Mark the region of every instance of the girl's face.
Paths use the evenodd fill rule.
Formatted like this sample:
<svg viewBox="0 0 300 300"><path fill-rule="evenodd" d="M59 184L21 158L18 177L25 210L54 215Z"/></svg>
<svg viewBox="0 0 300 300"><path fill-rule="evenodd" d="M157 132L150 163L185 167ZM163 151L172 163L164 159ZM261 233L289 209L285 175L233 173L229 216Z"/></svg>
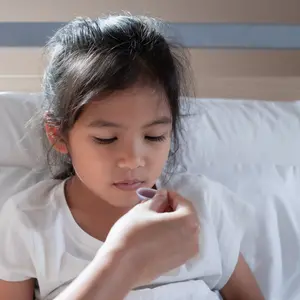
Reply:
<svg viewBox="0 0 300 300"><path fill-rule="evenodd" d="M162 93L156 92L149 87L136 87L123 91L119 91L99 101L95 100L88 104L68 135L68 149L77 177L81 182L83 187L94 193L98 197L114 206L121 207L130 207L136 204L138 200L135 192L138 187L152 187L160 175L167 159L170 148L172 125L171 113L167 103L162 97Z"/></svg>

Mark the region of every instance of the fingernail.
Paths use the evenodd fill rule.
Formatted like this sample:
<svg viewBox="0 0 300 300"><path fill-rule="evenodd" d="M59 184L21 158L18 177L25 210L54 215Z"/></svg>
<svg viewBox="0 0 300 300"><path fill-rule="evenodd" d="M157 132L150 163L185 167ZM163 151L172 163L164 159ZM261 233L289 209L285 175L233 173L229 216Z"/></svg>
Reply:
<svg viewBox="0 0 300 300"><path fill-rule="evenodd" d="M156 212L160 212L160 213L164 212L168 204L167 201L167 194L166 190L158 190L155 195L150 202L151 204L152 209L156 211Z"/></svg>

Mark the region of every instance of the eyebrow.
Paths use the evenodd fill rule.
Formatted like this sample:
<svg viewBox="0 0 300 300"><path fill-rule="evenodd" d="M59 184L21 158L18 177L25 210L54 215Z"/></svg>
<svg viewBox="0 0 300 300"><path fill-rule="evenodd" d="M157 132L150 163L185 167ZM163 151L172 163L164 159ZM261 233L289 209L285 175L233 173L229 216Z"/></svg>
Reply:
<svg viewBox="0 0 300 300"><path fill-rule="evenodd" d="M104 120L99 119L93 121L88 124L88 127L97 127L99 128L104 127L123 128L125 127L120 124L115 123ZM171 118L167 117L163 117L144 125L143 128L148 128L153 126L162 125L167 125L172 123L172 122Z"/></svg>

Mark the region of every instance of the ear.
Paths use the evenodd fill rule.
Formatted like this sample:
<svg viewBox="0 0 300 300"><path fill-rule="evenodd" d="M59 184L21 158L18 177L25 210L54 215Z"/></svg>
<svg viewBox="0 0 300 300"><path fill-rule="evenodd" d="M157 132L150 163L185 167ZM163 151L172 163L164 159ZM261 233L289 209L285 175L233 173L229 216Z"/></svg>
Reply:
<svg viewBox="0 0 300 300"><path fill-rule="evenodd" d="M50 143L56 151L60 152L58 153L66 154L68 153L68 149L66 144L62 137L61 136L59 129L59 126L52 121L51 122L47 113L44 118L44 125L46 134L48 139Z"/></svg>

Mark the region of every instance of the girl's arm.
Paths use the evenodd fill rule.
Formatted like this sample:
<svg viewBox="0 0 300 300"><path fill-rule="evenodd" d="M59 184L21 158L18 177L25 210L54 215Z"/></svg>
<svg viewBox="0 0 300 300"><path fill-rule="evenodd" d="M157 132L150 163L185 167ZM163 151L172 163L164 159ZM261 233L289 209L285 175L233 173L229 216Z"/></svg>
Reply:
<svg viewBox="0 0 300 300"><path fill-rule="evenodd" d="M265 300L252 273L246 262L241 254L240 255L236 267L232 275L229 280L221 290L221 294L224 300Z"/></svg>
<svg viewBox="0 0 300 300"><path fill-rule="evenodd" d="M28 280L17 282L12 282L1 280L0 281L0 299L13 299L28 300L32 300L34 296L34 282L33 278Z"/></svg>

